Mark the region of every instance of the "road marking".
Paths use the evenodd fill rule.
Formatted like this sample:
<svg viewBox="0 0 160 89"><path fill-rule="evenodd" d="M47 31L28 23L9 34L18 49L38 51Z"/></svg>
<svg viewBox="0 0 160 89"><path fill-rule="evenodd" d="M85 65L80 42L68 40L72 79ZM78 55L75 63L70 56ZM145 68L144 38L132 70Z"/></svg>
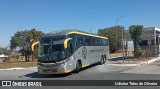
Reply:
<svg viewBox="0 0 160 89"><path fill-rule="evenodd" d="M29 67L25 68L21 67L13 67L15 68L10 68L0 69L1 70L16 70L29 69L35 69L37 67Z"/></svg>
<svg viewBox="0 0 160 89"><path fill-rule="evenodd" d="M108 64L106 65L115 66L138 66L142 64Z"/></svg>

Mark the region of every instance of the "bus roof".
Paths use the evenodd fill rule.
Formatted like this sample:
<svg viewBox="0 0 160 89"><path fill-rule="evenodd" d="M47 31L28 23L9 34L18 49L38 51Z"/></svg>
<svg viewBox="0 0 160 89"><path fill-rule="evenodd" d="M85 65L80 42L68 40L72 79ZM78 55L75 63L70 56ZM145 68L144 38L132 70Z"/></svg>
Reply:
<svg viewBox="0 0 160 89"><path fill-rule="evenodd" d="M100 36L86 32L74 29L70 29L68 30L60 30L51 32L44 35L43 37L47 37L56 36L63 35L74 34L78 34L90 36L95 37L109 39L106 37Z"/></svg>

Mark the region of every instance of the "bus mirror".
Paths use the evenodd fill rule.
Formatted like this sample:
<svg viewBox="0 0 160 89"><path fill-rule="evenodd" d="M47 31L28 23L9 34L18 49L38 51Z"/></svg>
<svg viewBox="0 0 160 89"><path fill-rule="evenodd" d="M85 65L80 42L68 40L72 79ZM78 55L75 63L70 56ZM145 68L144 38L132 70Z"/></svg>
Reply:
<svg viewBox="0 0 160 89"><path fill-rule="evenodd" d="M72 39L73 38L67 38L64 42L64 49L66 49L68 44L68 41Z"/></svg>
<svg viewBox="0 0 160 89"><path fill-rule="evenodd" d="M31 48L33 52L35 50L35 46L39 44L39 41L33 43Z"/></svg>

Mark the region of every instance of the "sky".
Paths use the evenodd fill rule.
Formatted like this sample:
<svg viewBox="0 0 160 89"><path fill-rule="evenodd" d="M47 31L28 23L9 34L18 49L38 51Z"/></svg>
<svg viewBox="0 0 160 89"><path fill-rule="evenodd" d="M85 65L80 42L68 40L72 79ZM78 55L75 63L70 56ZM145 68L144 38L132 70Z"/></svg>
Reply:
<svg viewBox="0 0 160 89"><path fill-rule="evenodd" d="M156 27L160 28L160 4L159 6L160 0L0 0L0 47L6 47L10 45L10 41L12 36L18 31L31 30L29 29L35 28L40 31L47 33L58 30L73 29L77 29L88 32L97 33L98 29L102 28L106 28L117 25L120 25L125 27L125 29L128 29L130 25L142 25L145 27Z"/></svg>

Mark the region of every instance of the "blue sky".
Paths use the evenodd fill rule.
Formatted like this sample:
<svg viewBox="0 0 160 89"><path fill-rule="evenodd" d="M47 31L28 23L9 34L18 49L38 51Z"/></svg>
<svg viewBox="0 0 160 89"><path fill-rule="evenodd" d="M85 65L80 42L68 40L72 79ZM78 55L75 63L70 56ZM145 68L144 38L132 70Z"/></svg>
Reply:
<svg viewBox="0 0 160 89"><path fill-rule="evenodd" d="M118 18L122 16L126 16L122 18L117 22L117 25L121 25L125 27L127 30L129 26L135 24L135 25L139 24L144 26L145 27L160 27L160 4L159 6L160 0L0 0L0 47L4 47L9 46L9 42L12 35L13 36L17 31L28 30L35 28L46 33L57 30L64 29L77 29L89 32L90 31L94 33L96 33L99 28L106 28L115 25Z"/></svg>

